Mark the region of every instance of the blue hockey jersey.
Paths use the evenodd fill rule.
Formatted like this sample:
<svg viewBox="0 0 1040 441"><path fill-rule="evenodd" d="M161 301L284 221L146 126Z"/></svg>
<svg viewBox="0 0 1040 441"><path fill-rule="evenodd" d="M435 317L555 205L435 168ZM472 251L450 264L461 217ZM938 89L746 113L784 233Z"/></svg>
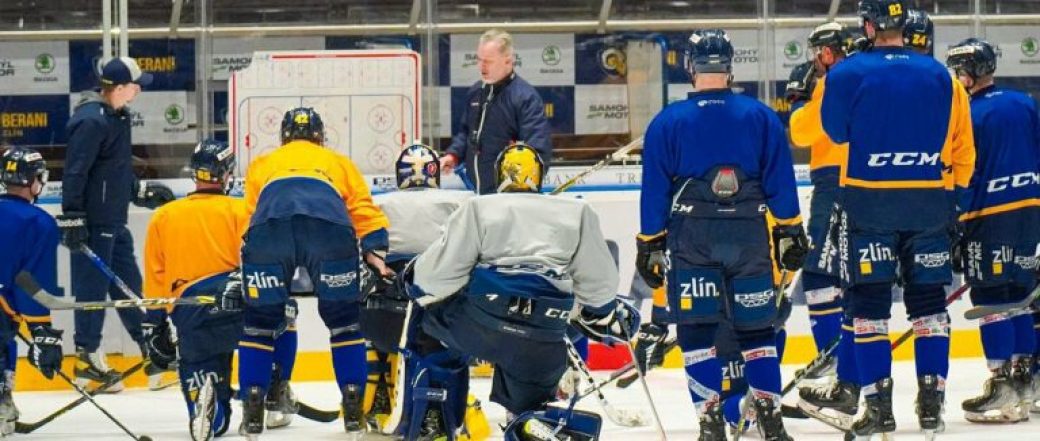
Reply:
<svg viewBox="0 0 1040 441"><path fill-rule="evenodd" d="M44 289L54 293L57 288L57 250L60 239L60 233L55 220L48 213L26 200L16 196L2 195L0 199L0 242L3 246L0 256L0 306L6 314L16 320L23 320L29 323L47 323L51 321L50 312L15 285L15 278L20 271L28 271Z"/></svg>
<svg viewBox="0 0 1040 441"><path fill-rule="evenodd" d="M780 226L801 225L796 185L790 149L783 125L774 111L757 100L725 89L690 93L687 100L674 103L665 108L654 119L646 131L643 152L643 178L641 198L641 235L654 236L664 232L671 212L674 183L687 178L704 178L706 174L719 165L738 166L749 179L759 181L764 191L767 206Z"/></svg>
<svg viewBox="0 0 1040 441"><path fill-rule="evenodd" d="M842 188L842 206L861 228L888 230L919 230L933 228L950 221L954 217L953 201L947 192L954 190L954 186L967 187L974 167L975 153L967 94L946 68L932 58L901 47L881 47L854 56L835 66L817 87L823 88L822 123L827 134L836 144L849 143L847 158L840 181Z"/></svg>
<svg viewBox="0 0 1040 441"><path fill-rule="evenodd" d="M976 92L971 99L971 111L977 159L967 199L961 201L964 211L961 220L970 220L989 215L1040 207L1040 120L1036 103L1031 97L1019 92L992 86Z"/></svg>

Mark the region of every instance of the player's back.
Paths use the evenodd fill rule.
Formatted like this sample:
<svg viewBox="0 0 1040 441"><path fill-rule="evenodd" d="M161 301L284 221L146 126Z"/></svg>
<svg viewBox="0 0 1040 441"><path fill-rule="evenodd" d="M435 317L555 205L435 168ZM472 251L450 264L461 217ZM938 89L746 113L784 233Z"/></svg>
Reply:
<svg viewBox="0 0 1040 441"><path fill-rule="evenodd" d="M675 103L666 108L651 124L660 126L664 143L670 147L665 149L675 167L675 176L682 178L703 178L715 165L725 164L738 166L750 179L760 178L765 167L765 151L769 144L769 130L771 124L780 124L773 111L755 99L725 89L690 93L687 100Z"/></svg>
<svg viewBox="0 0 1040 441"><path fill-rule="evenodd" d="M48 245L44 243L37 243L49 235L57 236L57 226L53 218L40 208L19 197L8 195L0 195L0 241L3 250L0 255L0 292L9 293L9 290L14 288L14 279L17 274L28 262L34 248Z"/></svg>
<svg viewBox="0 0 1040 441"><path fill-rule="evenodd" d="M254 225L269 219L289 217L300 214L324 219L338 223L351 224L344 201L354 190L349 183L353 175L360 175L347 157L308 141L293 141L257 159L251 164L246 176L246 200L252 213Z"/></svg>
<svg viewBox="0 0 1040 441"><path fill-rule="evenodd" d="M966 161L965 152L958 136L966 131L970 139L970 127L961 127L967 119L966 96L962 88L943 66L931 58L902 47L881 47L857 55L834 67L821 85L825 87L822 114L824 129L835 143L848 143L847 162L842 174L843 207L856 218L859 226L914 230L934 227L949 220L954 206L944 191L952 188L955 163ZM904 215L909 207L914 207L911 215Z"/></svg>
<svg viewBox="0 0 1040 441"><path fill-rule="evenodd" d="M375 196L374 201L388 218L390 225L388 230L390 247L387 260L394 260L398 258L408 258L421 252L440 236L448 219L463 202L475 196L472 192L421 188L393 192Z"/></svg>
<svg viewBox="0 0 1040 441"><path fill-rule="evenodd" d="M153 215L145 245L146 277L146 292L149 297L165 297L177 295L192 283L207 276L232 271L239 266L242 237L248 225L249 219L244 201L221 194L196 192L162 207Z"/></svg>
<svg viewBox="0 0 1040 441"><path fill-rule="evenodd" d="M991 87L978 91L973 95L971 106L977 158L975 175L972 180L971 202L966 206L965 220L993 214L1026 209L1036 209L1040 202L1040 124L1035 101L1027 95L1014 90Z"/></svg>
<svg viewBox="0 0 1040 441"><path fill-rule="evenodd" d="M583 201L559 197L551 197L537 194L511 193L480 196L469 201L480 231L471 232L480 236L480 252L483 263L505 266L531 264L539 265L562 274L569 265L581 241L582 223L588 207Z"/></svg>

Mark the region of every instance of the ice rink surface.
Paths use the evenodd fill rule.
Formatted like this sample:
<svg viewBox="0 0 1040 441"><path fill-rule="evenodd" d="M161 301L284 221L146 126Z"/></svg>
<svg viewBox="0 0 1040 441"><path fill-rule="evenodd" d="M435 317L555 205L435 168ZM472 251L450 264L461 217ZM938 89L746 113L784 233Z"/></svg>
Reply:
<svg viewBox="0 0 1040 441"><path fill-rule="evenodd" d="M981 392L982 380L988 375L982 359L960 359L952 361L947 393L947 432L938 436L939 440L1003 441L1040 440L1040 415L1034 415L1033 421L1011 425L971 425L963 419L960 402ZM136 389L97 398L99 403L119 418L138 435L147 435L156 440L191 440L187 430L187 415L179 390L171 388L158 392ZM648 379L669 438L673 440L694 440L697 436L696 417L686 389L685 377L680 369L652 371ZM31 434L15 435L20 439L59 440L124 440L131 439L88 402ZM897 440L924 440L918 431L913 401L917 389L913 362L899 362L894 367L896 391L895 411L898 422ZM262 440L333 440L346 438L340 422L324 424L309 421L297 416L290 427L265 431ZM35 421L78 397L73 392L16 393L15 398L25 422ZM333 409L338 406L339 394L331 383L307 382L293 385L299 398L310 405L324 409ZM841 440L841 435L818 421L787 419L788 432L797 440ZM604 417L603 440L658 440L653 425L637 428L624 428L613 425ZM611 403L620 409L648 409L642 390L635 384L623 391L610 386L605 390ZM505 422L505 412L501 407L486 402L491 380L476 379L473 388L478 398L486 403L484 408L493 427ZM598 402L592 396L579 404L580 408L599 412ZM232 425L237 428L240 411L236 402ZM790 378L797 366L785 366L785 378ZM242 439L233 431L220 439ZM753 430L742 439L760 439ZM792 392L785 401L793 403L797 396ZM501 432L496 428L494 439L501 439ZM599 371L596 376L607 375Z"/></svg>

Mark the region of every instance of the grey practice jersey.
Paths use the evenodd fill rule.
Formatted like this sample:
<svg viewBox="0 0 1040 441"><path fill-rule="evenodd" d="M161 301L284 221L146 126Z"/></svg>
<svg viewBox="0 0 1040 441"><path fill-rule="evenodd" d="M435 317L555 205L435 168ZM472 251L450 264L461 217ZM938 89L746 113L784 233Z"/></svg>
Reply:
<svg viewBox="0 0 1040 441"><path fill-rule="evenodd" d="M372 199L389 219L389 255L415 255L421 253L442 234L444 226L453 212L465 201L475 196L472 192L434 189L412 189L377 195Z"/></svg>
<svg viewBox="0 0 1040 441"><path fill-rule="evenodd" d="M536 273L553 274L559 277L545 277L563 292L573 292L578 304L599 307L615 299L619 280L619 274L601 231L599 218L584 201L544 195L521 193L507 193L475 197L463 204L450 218L442 236L420 255L415 262L414 283L433 298L425 299L421 303L431 303L449 297L467 285L472 271L478 265L491 265L501 272L512 272L518 268L537 269Z"/></svg>

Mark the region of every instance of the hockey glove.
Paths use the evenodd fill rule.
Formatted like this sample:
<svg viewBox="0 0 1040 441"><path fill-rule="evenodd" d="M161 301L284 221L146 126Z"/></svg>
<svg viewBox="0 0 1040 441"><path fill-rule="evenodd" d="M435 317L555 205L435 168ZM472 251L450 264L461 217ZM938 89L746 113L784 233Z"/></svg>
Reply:
<svg viewBox="0 0 1040 441"><path fill-rule="evenodd" d="M621 342L626 344L631 337L634 330L639 325L639 313L634 307L620 300L616 300L613 302L598 308L584 307L575 323L581 333L592 340L603 343Z"/></svg>
<svg viewBox="0 0 1040 441"><path fill-rule="evenodd" d="M788 102L792 104L796 102L810 99L816 82L816 67L814 61L808 61L795 67L791 72L786 88L785 97Z"/></svg>
<svg viewBox="0 0 1040 441"><path fill-rule="evenodd" d="M144 323L142 326L143 337L142 346L146 351L146 355L153 365L163 370L169 370L171 365L176 362L177 358L176 344L173 340L171 329L167 320L163 320L156 323Z"/></svg>
<svg viewBox="0 0 1040 441"><path fill-rule="evenodd" d="M215 304L220 311L233 312L242 310L243 294L243 290L242 275L241 271L234 271L228 276L223 291L215 295Z"/></svg>
<svg viewBox="0 0 1040 441"><path fill-rule="evenodd" d="M664 234L648 239L641 235L637 237L637 251L636 268L643 279L650 288L655 289L663 286L665 273L667 270L667 265L665 253L666 249L666 237Z"/></svg>
<svg viewBox="0 0 1040 441"><path fill-rule="evenodd" d="M154 210L176 199L175 196L170 188L160 183L150 182L146 182L143 186L140 180L135 180L133 187L133 196L132 201L135 205L140 207Z"/></svg>
<svg viewBox="0 0 1040 441"><path fill-rule="evenodd" d="M635 340L635 350L636 360L639 364L641 371L646 372L650 369L663 365L665 355L670 346L668 337L669 333L667 327L652 323L644 323L640 327ZM674 344L674 339L670 342Z"/></svg>
<svg viewBox="0 0 1040 441"><path fill-rule="evenodd" d="M89 232L87 225L86 214L83 212L69 212L56 216L56 221L62 235L61 241L70 251L77 251L84 245L86 245L89 239Z"/></svg>
<svg viewBox="0 0 1040 441"><path fill-rule="evenodd" d="M773 238L775 253L775 258L781 270L786 270L792 272L799 270L803 265L809 250L809 242L801 225L794 226L779 227L773 228Z"/></svg>
<svg viewBox="0 0 1040 441"><path fill-rule="evenodd" d="M38 369L47 379L52 379L56 372L60 371L63 357L62 344L62 339L63 331L57 330L53 328L48 324L41 324L32 326L31 331L32 340L28 355L30 363Z"/></svg>

